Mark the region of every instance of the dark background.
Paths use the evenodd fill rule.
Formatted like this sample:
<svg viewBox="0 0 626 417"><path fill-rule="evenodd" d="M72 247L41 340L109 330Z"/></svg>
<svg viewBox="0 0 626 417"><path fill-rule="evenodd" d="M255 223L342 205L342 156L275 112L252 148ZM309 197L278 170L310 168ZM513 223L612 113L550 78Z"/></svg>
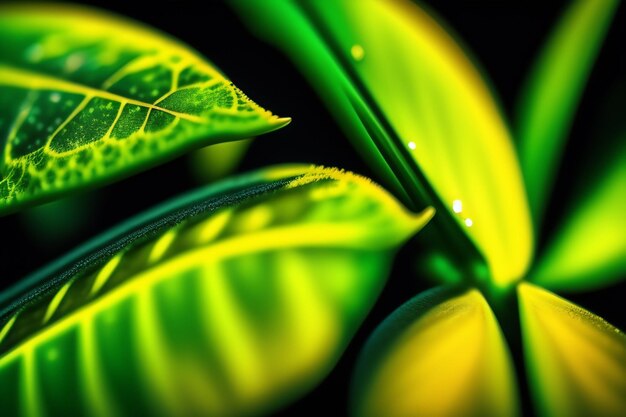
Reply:
<svg viewBox="0 0 626 417"><path fill-rule="evenodd" d="M257 138L242 163L241 171L278 163L302 162L342 167L376 179L375 175L355 153L313 90L286 58L272 48L253 37L223 2L202 2L202 10L195 2L168 2L138 9L135 2L113 4L101 1L89 3L135 19L157 28L189 44L207 57L250 97L276 114L294 118L289 126L276 132ZM127 179L74 197L76 211L65 213L67 221L50 224L41 210L32 210L0 218L2 232L0 290L109 227L164 200L201 185L193 176L188 157L182 157ZM484 1L433 1L429 7L439 15L471 51L490 80L507 115L513 115L517 95L532 60L567 1L531 3L523 1L504 2ZM579 170L582 155L602 153L603 147L599 134L607 123L625 125L617 112L624 109L624 89L617 90L618 82L624 82L623 26L624 22L622 6L594 69L576 118L546 223L548 235L576 190L576 178L586 174ZM350 375L360 348L376 325L398 306L429 285L414 280L411 250L405 247L398 255L393 274L379 301L359 331L334 372L315 390L279 415L335 415L344 414ZM626 319L620 303L626 293L626 284L583 294L567 294L568 298L605 318L622 329L626 328ZM612 112L603 104L621 99L621 106Z"/></svg>

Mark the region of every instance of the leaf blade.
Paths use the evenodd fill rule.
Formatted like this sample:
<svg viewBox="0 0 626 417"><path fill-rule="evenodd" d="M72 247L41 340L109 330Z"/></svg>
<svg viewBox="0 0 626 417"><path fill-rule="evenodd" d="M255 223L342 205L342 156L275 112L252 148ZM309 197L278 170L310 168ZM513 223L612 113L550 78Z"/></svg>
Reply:
<svg viewBox="0 0 626 417"><path fill-rule="evenodd" d="M490 93L480 75L463 51L436 21L415 5L402 1L356 3L347 1L333 2L332 6L314 2L265 2L262 7L252 2L235 1L234 5L244 19L258 34L283 49L322 92L323 97L358 149L362 150L379 171L415 206L426 203L436 208L441 222L451 223L460 240L469 238L487 260L497 285L506 285L522 277L528 266L533 246L532 229L521 175L509 134ZM453 208L456 200L463 202L463 213L457 213ZM284 32L296 32L296 26L301 33L293 37L283 37Z"/></svg>
<svg viewBox="0 0 626 417"><path fill-rule="evenodd" d="M610 0L597 2L579 1L574 3L568 8L542 50L529 75L518 106L517 140L521 165L524 174L535 230L540 230L543 214L569 130L575 114L576 108L615 11L619 4L619 0Z"/></svg>
<svg viewBox="0 0 626 417"><path fill-rule="evenodd" d="M522 283L518 288L520 303L520 312L526 367L534 402L541 415L547 416L570 415L622 415L626 410L625 394L626 390L626 337L622 332L592 313L532 284Z"/></svg>
<svg viewBox="0 0 626 417"><path fill-rule="evenodd" d="M217 142L240 139L283 127L290 119L280 119L251 101L210 63L188 47L154 31L118 17L75 6L15 6L2 6L0 37L11 41L0 53L0 88L2 92L0 128L0 214L14 211L21 205L53 198L57 195L92 184L105 183L174 157L190 149Z"/></svg>
<svg viewBox="0 0 626 417"><path fill-rule="evenodd" d="M496 320L485 300L477 290L466 290L453 287L437 287L413 298L398 309L379 326L368 342L359 359L353 381L352 403L355 416L374 416L383 414L390 416L423 415L453 416L458 415L518 415L520 410L511 358Z"/></svg>
<svg viewBox="0 0 626 417"><path fill-rule="evenodd" d="M255 176L277 186L250 190L241 198L233 200L234 193L218 193L221 203L191 206L175 228L164 225L147 240L133 240L121 250L113 251L94 269L88 257L81 273L73 275L34 301L4 315L9 326L0 342L0 381L11 384L13 365L32 353L34 383L23 389L47 388L39 377L72 354L73 347L96 346L98 351L79 351L79 357L100 365L86 370L86 363L77 362L79 380L57 385L62 392L55 396L87 412L104 400L121 413L186 414L237 415L273 409L313 386L330 369L376 297L390 267L390 252L432 216L432 211L419 216L405 211L393 198L363 178L331 169L298 167L287 167L263 171ZM32 406L47 408L52 400L43 397ZM58 360L46 360L52 348ZM74 385L80 388L66 393L63 388ZM49 320L40 320L43 309Z"/></svg>
<svg viewBox="0 0 626 417"><path fill-rule="evenodd" d="M611 157L600 170L599 178L582 193L582 198L576 200L575 209L557 229L553 239L549 240L545 252L539 259L530 276L532 282L552 290L584 290L604 287L623 278L626 267L626 238L623 232L626 228L626 219L623 213L625 200L623 191L626 187L626 147L621 145L621 149L616 149Z"/></svg>

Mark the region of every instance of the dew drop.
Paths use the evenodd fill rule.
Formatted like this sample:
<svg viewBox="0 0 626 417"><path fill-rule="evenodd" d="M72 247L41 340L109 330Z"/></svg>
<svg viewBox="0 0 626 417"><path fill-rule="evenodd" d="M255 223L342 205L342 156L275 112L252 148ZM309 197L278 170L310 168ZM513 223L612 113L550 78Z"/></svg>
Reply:
<svg viewBox="0 0 626 417"><path fill-rule="evenodd" d="M408 146L411 150L415 150L416 148L416 143L412 141L411 140L408 144Z"/></svg>
<svg viewBox="0 0 626 417"><path fill-rule="evenodd" d="M468 227L472 227L473 223L472 219L468 218L467 217L464 221L465 225Z"/></svg>
<svg viewBox="0 0 626 417"><path fill-rule="evenodd" d="M365 52L362 46L358 44L356 44L352 46L350 51L352 56L355 61L359 61L363 60L365 53Z"/></svg>
<svg viewBox="0 0 626 417"><path fill-rule="evenodd" d="M55 92L50 94L49 100L54 103L58 103L61 99L61 95L60 94Z"/></svg>
<svg viewBox="0 0 626 417"><path fill-rule="evenodd" d="M456 213L460 213L462 210L462 201L458 199L457 199L453 201L452 207L454 212Z"/></svg>

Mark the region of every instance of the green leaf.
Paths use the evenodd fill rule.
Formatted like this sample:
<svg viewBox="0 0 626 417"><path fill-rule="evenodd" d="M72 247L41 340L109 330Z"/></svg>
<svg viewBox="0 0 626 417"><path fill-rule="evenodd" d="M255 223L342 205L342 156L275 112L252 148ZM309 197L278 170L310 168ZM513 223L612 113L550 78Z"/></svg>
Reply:
<svg viewBox="0 0 626 417"><path fill-rule="evenodd" d="M545 253L538 259L536 267L531 275L532 282L554 290L586 290L604 286L623 278L626 271L626 217L624 213L626 202L624 195L626 186L626 134L621 134L620 139L621 149L614 153L601 170L601 175L576 202L574 209L555 233L555 238L549 241Z"/></svg>
<svg viewBox="0 0 626 417"><path fill-rule="evenodd" d="M420 215L408 212L383 190L363 178L333 169L297 167L271 169L187 196L128 223L35 277L30 283L2 300L0 333L0 402L8 415L85 415L108 416L139 415L192 415L237 416L269 412L311 388L329 372L380 291L390 267L392 250L416 232L432 215L432 209Z"/></svg>
<svg viewBox="0 0 626 417"><path fill-rule="evenodd" d="M520 311L527 371L533 398L540 416L626 416L626 335L599 317L549 292L531 284L522 283L518 288Z"/></svg>
<svg viewBox="0 0 626 417"><path fill-rule="evenodd" d="M53 198L74 189L111 181L171 158L188 150L209 144L249 137L276 129L288 123L290 119L279 119L252 102L211 64L190 48L164 35L131 21L80 7L55 5L5 6L0 7L0 39L4 42L0 54L0 214L15 210L21 205Z"/></svg>
<svg viewBox="0 0 626 417"><path fill-rule="evenodd" d="M465 290L452 287L438 287L411 299L382 323L370 339L358 361L352 398L353 414L357 416L474 416L519 415L519 405L514 370L509 352L495 317L482 295L476 290Z"/></svg>
<svg viewBox="0 0 626 417"><path fill-rule="evenodd" d="M535 230L539 230L545 208L559 163L563 148L587 79L620 0L607 0L597 1L579 0L571 4L545 45L531 71L527 83L523 89L518 111L517 135L521 165L524 174Z"/></svg>
<svg viewBox="0 0 626 417"><path fill-rule="evenodd" d="M253 138L236 141L221 143L199 149L190 154L190 159L191 169L196 179L201 182L208 182L223 178L235 171L241 162L253 141Z"/></svg>
<svg viewBox="0 0 626 417"><path fill-rule="evenodd" d="M511 138L494 100L478 71L452 37L430 16L409 1L335 1L331 3L311 1L278 1L250 2L244 0L233 2L245 21L263 37L285 51L308 77L351 138L356 147L364 152L368 160L416 207L425 203L434 206L439 212L436 221L452 223L455 236L448 240L455 242L467 236L484 256L496 285L507 285L523 276L528 266L533 246L532 228L521 175Z"/></svg>

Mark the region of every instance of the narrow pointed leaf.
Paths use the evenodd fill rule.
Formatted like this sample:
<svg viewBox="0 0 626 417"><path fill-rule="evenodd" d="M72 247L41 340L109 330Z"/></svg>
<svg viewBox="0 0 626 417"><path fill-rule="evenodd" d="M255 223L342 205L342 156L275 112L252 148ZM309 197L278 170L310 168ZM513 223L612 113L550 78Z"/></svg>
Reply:
<svg viewBox="0 0 626 417"><path fill-rule="evenodd" d="M482 295L476 290L457 290L450 287L440 287L422 294L412 299L386 319L372 336L358 362L355 376L352 403L355 416L478 416L503 415L514 416L520 414L514 373L509 352L496 319Z"/></svg>
<svg viewBox="0 0 626 417"><path fill-rule="evenodd" d="M626 335L594 314L534 285L524 283L519 286L520 312L528 377L534 400L540 416L622 416L626 414Z"/></svg>
<svg viewBox="0 0 626 417"><path fill-rule="evenodd" d="M351 137L356 148L364 151L369 161L407 196L415 206L426 203L435 207L443 221L453 222L456 235L467 235L486 259L496 284L507 284L522 277L530 259L533 243L530 219L520 171L511 139L492 96L477 70L457 43L433 18L409 1L335 1L330 3L311 1L278 1L248 2L244 0L233 3L252 28L282 49L297 63Z"/></svg>
<svg viewBox="0 0 626 417"><path fill-rule="evenodd" d="M12 211L22 204L48 199L71 190L109 181L156 164L190 149L213 143L244 138L276 129L286 124L289 119L279 119L252 102L211 64L187 46L137 23L103 13L74 6L49 5L0 7L0 36L3 46L0 50L0 213Z"/></svg>
<svg viewBox="0 0 626 417"><path fill-rule="evenodd" d="M288 167L276 168L183 198L144 216L96 242L87 255L71 257L43 272L33 290L23 289L16 302L2 300L0 334L0 402L5 415L96 415L100 416L177 415L246 416L268 412L312 387L330 370L378 294L389 270L392 251L433 216L431 211L418 215L408 212L382 190L364 178L332 169Z"/></svg>
<svg viewBox="0 0 626 417"><path fill-rule="evenodd" d="M573 209L571 214L557 230L555 237L548 245L545 253L539 258L537 266L531 277L533 282L551 289L581 290L601 287L623 278L626 271L626 216L624 212L626 205L626 145L621 148L602 169L602 175L577 201L578 205ZM622 143L626 143L626 136L622 135Z"/></svg>
<svg viewBox="0 0 626 417"><path fill-rule="evenodd" d="M543 214L560 160L562 151L583 90L616 9L620 0L608 0L598 1L578 0L572 3L551 35L531 71L526 85L523 89L520 103L517 129L520 160L525 180L536 231L540 228Z"/></svg>

